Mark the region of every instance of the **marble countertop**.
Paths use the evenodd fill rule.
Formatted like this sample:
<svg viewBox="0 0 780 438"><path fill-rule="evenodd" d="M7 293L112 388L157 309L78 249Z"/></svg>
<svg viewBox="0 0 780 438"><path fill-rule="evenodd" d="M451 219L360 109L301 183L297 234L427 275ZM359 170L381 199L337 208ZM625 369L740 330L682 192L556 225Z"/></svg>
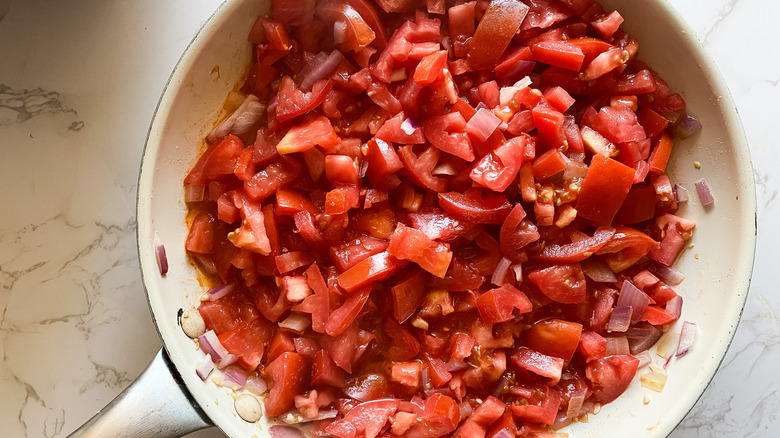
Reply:
<svg viewBox="0 0 780 438"><path fill-rule="evenodd" d="M135 232L135 198L138 170L146 135L157 101L178 57L220 0L139 0L128 2L77 0L0 0L0 188L0 360L0 435L11 437L64 437L99 410L139 375L160 347L143 290L136 255ZM780 148L775 147L778 112L772 109L780 99L780 63L773 34L780 11L780 2L773 0L669 0L690 23L723 72L744 122L754 164L758 201L759 237L753 281L743 318L727 356L708 390L671 437L780 437L780 379L776 368L780 358L780 295L774 282L775 262L780 259L777 196L780 185ZM213 429L191 435L202 437L222 437Z"/></svg>

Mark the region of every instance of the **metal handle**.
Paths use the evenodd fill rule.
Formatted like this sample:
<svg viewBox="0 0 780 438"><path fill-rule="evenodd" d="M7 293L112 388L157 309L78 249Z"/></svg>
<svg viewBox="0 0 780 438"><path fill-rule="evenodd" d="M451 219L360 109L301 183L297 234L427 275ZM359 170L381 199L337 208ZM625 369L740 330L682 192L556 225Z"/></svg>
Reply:
<svg viewBox="0 0 780 438"><path fill-rule="evenodd" d="M162 348L139 378L87 422L71 434L68 438L97 438L112 437L122 438L139 437L172 438L181 436L213 425L208 418L196 405L164 350Z"/></svg>

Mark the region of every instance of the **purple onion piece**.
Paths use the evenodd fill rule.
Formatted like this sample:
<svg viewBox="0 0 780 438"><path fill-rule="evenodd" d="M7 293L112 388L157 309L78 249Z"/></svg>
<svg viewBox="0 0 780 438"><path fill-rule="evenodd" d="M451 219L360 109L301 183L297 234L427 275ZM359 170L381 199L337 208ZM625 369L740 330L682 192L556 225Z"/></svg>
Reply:
<svg viewBox="0 0 780 438"><path fill-rule="evenodd" d="M207 293L208 299L211 301L215 301L231 293L234 289L234 283L225 283L208 290Z"/></svg>
<svg viewBox="0 0 780 438"><path fill-rule="evenodd" d="M160 273L163 277L167 274L169 267L165 246L161 243L155 237L155 253L156 259Z"/></svg>
<svg viewBox="0 0 780 438"><path fill-rule="evenodd" d="M696 325L690 322L685 321L682 326L680 338L676 356L680 357L686 354L689 350L693 343L695 339L696 329Z"/></svg>
<svg viewBox="0 0 780 438"><path fill-rule="evenodd" d="M652 358L651 354L648 349L638 353L634 355L639 361L639 363L638 367L640 368L652 363Z"/></svg>
<svg viewBox="0 0 780 438"><path fill-rule="evenodd" d="M678 319L681 315L683 300L681 296L677 295L666 303L665 310L666 310Z"/></svg>
<svg viewBox="0 0 780 438"><path fill-rule="evenodd" d="M567 418L572 418L579 417L587 392L587 388L582 388L572 393L567 410L566 415Z"/></svg>
<svg viewBox="0 0 780 438"><path fill-rule="evenodd" d="M207 354L209 355L214 362L217 362L229 354L229 353L220 342L216 334L213 330L209 330L198 338L200 348Z"/></svg>
<svg viewBox="0 0 780 438"><path fill-rule="evenodd" d="M479 139L484 142L493 134L502 121L494 115L492 111L486 108L481 108L468 120L466 127L467 131L475 135Z"/></svg>
<svg viewBox="0 0 780 438"><path fill-rule="evenodd" d="M630 327L632 311L632 307L614 307L607 325L607 330L610 332L624 332Z"/></svg>
<svg viewBox="0 0 780 438"><path fill-rule="evenodd" d="M681 272L673 268L660 264L658 264L653 270L658 276L664 280L667 284L676 285L680 284L685 278L685 275Z"/></svg>
<svg viewBox="0 0 780 438"><path fill-rule="evenodd" d="M215 369L215 365L211 359L210 355L205 355L196 365L196 373L200 379L205 381L209 374Z"/></svg>
<svg viewBox="0 0 780 438"><path fill-rule="evenodd" d="M272 438L305 438L305 436L299 429L289 426L274 425L274 426L269 427L268 431L271 437Z"/></svg>
<svg viewBox="0 0 780 438"><path fill-rule="evenodd" d="M512 261L504 257L498 262L491 278L491 283L496 286L501 286L507 283L507 275L511 266Z"/></svg>
<svg viewBox="0 0 780 438"><path fill-rule="evenodd" d="M702 124L695 118L687 114L686 114L681 117L676 127L676 135L681 138L686 138L702 130Z"/></svg>
<svg viewBox="0 0 780 438"><path fill-rule="evenodd" d="M714 198L710 188L706 180L702 178L701 180L696 181L695 186L702 205L706 206L710 205L714 203Z"/></svg>
<svg viewBox="0 0 780 438"><path fill-rule="evenodd" d="M184 187L184 201L188 203L198 202L203 201L205 193L205 185L185 184Z"/></svg>
<svg viewBox="0 0 780 438"><path fill-rule="evenodd" d="M237 366L230 366L224 370L222 377L222 385L231 389L236 390L243 388L247 380L247 376L244 370Z"/></svg>
<svg viewBox="0 0 780 438"><path fill-rule="evenodd" d="M616 305L616 307L630 307L633 309L631 319L633 321L638 321L649 304L650 298L642 291L638 288L629 280L624 280Z"/></svg>
<svg viewBox="0 0 780 438"><path fill-rule="evenodd" d="M675 183L674 190L675 196L679 204L680 203L684 203L688 201L689 199L689 195L687 189L685 189L682 185L676 184Z"/></svg>

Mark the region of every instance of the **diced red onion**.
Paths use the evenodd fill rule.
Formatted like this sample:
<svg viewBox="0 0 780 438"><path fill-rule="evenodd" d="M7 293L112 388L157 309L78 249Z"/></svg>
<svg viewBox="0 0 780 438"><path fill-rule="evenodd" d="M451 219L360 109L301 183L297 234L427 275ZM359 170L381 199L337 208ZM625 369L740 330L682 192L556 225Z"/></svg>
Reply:
<svg viewBox="0 0 780 438"><path fill-rule="evenodd" d="M499 125L498 128L498 129L502 131L502 132L507 130L509 127L508 123L502 121Z"/></svg>
<svg viewBox="0 0 780 438"><path fill-rule="evenodd" d="M679 204L680 203L684 203L688 201L689 197L688 191L682 185L676 184L674 186L674 190L675 196Z"/></svg>
<svg viewBox="0 0 780 438"><path fill-rule="evenodd" d="M509 379L506 373L503 373L495 385L492 394L495 397L499 397L503 393L508 390L509 384Z"/></svg>
<svg viewBox="0 0 780 438"><path fill-rule="evenodd" d="M685 279L685 275L681 272L671 267L666 266L659 263L652 270L668 284L677 285L681 283Z"/></svg>
<svg viewBox="0 0 780 438"><path fill-rule="evenodd" d="M446 370L451 373L463 371L469 368L469 366L466 362L461 359L453 359L445 363Z"/></svg>
<svg viewBox="0 0 780 438"><path fill-rule="evenodd" d="M460 403L459 408L461 418L466 418L472 415L473 413L473 409L469 403L467 402L464 402Z"/></svg>
<svg viewBox="0 0 780 438"><path fill-rule="evenodd" d="M205 185L185 184L184 189L184 201L188 203L197 202L203 201L205 192Z"/></svg>
<svg viewBox="0 0 780 438"><path fill-rule="evenodd" d="M220 360L217 364L217 368L222 369L223 369L237 362L238 358L238 357L234 355L229 353Z"/></svg>
<svg viewBox="0 0 780 438"><path fill-rule="evenodd" d="M400 128L404 133L408 135L412 135L419 127L413 120L407 117L402 123L400 127Z"/></svg>
<svg viewBox="0 0 780 438"><path fill-rule="evenodd" d="M679 138L686 138L701 130L703 125L695 118L689 115L685 114L681 119L677 125L676 134Z"/></svg>
<svg viewBox="0 0 780 438"><path fill-rule="evenodd" d="M216 334L213 330L209 330L198 338L200 348L205 353L209 355L214 362L218 362L224 357L228 355L229 353L220 342Z"/></svg>
<svg viewBox="0 0 780 438"><path fill-rule="evenodd" d="M450 163L441 163L434 168L431 173L436 176L452 176L458 174L458 170Z"/></svg>
<svg viewBox="0 0 780 438"><path fill-rule="evenodd" d="M331 76L345 58L339 50L335 50L329 54L321 52L309 61L301 70L297 77L301 90L310 90L314 84L321 79L325 79Z"/></svg>
<svg viewBox="0 0 780 438"><path fill-rule="evenodd" d="M426 367L422 369L420 376L421 376L421 380L422 386L423 388L427 388L432 387L432 385L429 372L429 369L430 368Z"/></svg>
<svg viewBox="0 0 780 438"><path fill-rule="evenodd" d="M482 102L479 102L475 108L477 111L481 109L488 109L487 105Z"/></svg>
<svg viewBox="0 0 780 438"><path fill-rule="evenodd" d="M402 68L398 68L400 69L393 70L391 73L390 78L390 82L397 82L406 80L408 76L407 75L406 69Z"/></svg>
<svg viewBox="0 0 780 438"><path fill-rule="evenodd" d="M269 427L268 431L271 437L272 438L305 438L305 436L299 429L289 426L285 426L276 425Z"/></svg>
<svg viewBox="0 0 780 438"><path fill-rule="evenodd" d="M476 135L476 137L482 141L484 141L488 139L498 127L501 122L499 118L494 115L492 111L486 108L480 108L469 120L466 127L468 131Z"/></svg>
<svg viewBox="0 0 780 438"><path fill-rule="evenodd" d="M666 303L665 309L674 316L679 319L682 310L683 300L681 296L677 295Z"/></svg>
<svg viewBox="0 0 780 438"><path fill-rule="evenodd" d="M599 258L590 257L581 262L583 273L596 282L603 283L613 283L617 281L616 275L603 259Z"/></svg>
<svg viewBox="0 0 780 438"><path fill-rule="evenodd" d="M155 253L156 259L160 273L163 276L167 274L169 267L165 247L158 239L155 235Z"/></svg>
<svg viewBox="0 0 780 438"><path fill-rule="evenodd" d="M346 35L347 23L342 21L334 22L333 32L334 44L340 44L345 41Z"/></svg>
<svg viewBox="0 0 780 438"><path fill-rule="evenodd" d="M359 172L359 177L362 178L367 174L367 169L368 171L369 164L368 160L363 160L360 167Z"/></svg>
<svg viewBox="0 0 780 438"><path fill-rule="evenodd" d="M206 354L196 365L196 373L200 379L205 381L209 374L215 369L215 365L210 356Z"/></svg>
<svg viewBox="0 0 780 438"><path fill-rule="evenodd" d="M494 434L491 438L514 438L515 434L511 433L507 428L501 430Z"/></svg>
<svg viewBox="0 0 780 438"><path fill-rule="evenodd" d="M221 284L207 291L207 296L210 301L215 301L231 293L234 289L234 283L224 283L226 284Z"/></svg>
<svg viewBox="0 0 780 438"><path fill-rule="evenodd" d="M317 416L314 420L322 420L327 419L334 418L339 415L337 414L339 413L337 409L333 409L325 410L320 409Z"/></svg>
<svg viewBox="0 0 780 438"><path fill-rule="evenodd" d="M521 87L507 86L501 88L499 92L499 98L500 106L503 107L509 105L514 97L515 93L521 89Z"/></svg>
<svg viewBox="0 0 780 438"><path fill-rule="evenodd" d="M652 363L652 358L651 354L648 349L638 353L634 355L639 361L638 367L640 368Z"/></svg>
<svg viewBox="0 0 780 438"><path fill-rule="evenodd" d="M631 321L632 307L614 307L607 325L607 330L610 332L625 332L630 326Z"/></svg>
<svg viewBox="0 0 780 438"><path fill-rule="evenodd" d="M529 76L524 76L524 77L517 81L513 86L521 89L524 88L531 86L533 81L532 80Z"/></svg>
<svg viewBox="0 0 780 438"><path fill-rule="evenodd" d="M197 264L200 270L205 274L211 276L217 276L217 270L215 265L212 259L208 257L204 256L192 255L193 258Z"/></svg>
<svg viewBox="0 0 780 438"><path fill-rule="evenodd" d="M712 194L711 190L706 180L702 178L695 183L695 186L702 205L706 206L710 205L714 203L714 198Z"/></svg>
<svg viewBox="0 0 780 438"><path fill-rule="evenodd" d="M311 325L311 321L310 317L297 313L292 312L285 320L278 323L278 327L292 331L296 333L301 334Z"/></svg>
<svg viewBox="0 0 780 438"><path fill-rule="evenodd" d="M679 344L676 355L678 358L686 354L692 345L695 339L696 329L696 325L690 322L685 321L682 326Z"/></svg>
<svg viewBox="0 0 780 438"><path fill-rule="evenodd" d="M515 277L515 279L517 283L521 283L523 278L523 272L522 265L523 264L520 263L512 265L511 269L513 270Z"/></svg>
<svg viewBox="0 0 780 438"><path fill-rule="evenodd" d="M566 415L567 418L574 418L579 416L581 411L584 400L587 393L587 388L582 388L572 393L567 410Z"/></svg>
<svg viewBox="0 0 780 438"><path fill-rule="evenodd" d="M240 135L245 133L261 119L267 105L260 102L256 95L250 94L246 98L242 104L226 119L215 128L207 137L207 141L210 143L223 138L229 134L233 134Z"/></svg>
<svg viewBox="0 0 780 438"><path fill-rule="evenodd" d="M616 307L631 307L633 310L631 321L638 321L641 317L650 302L650 298L644 292L639 289L629 280L624 280L616 305Z"/></svg>
<svg viewBox="0 0 780 438"><path fill-rule="evenodd" d="M497 264L492 276L491 281L495 286L501 286L507 283L507 275L510 267L512 263L508 258L503 257Z"/></svg>
<svg viewBox="0 0 780 438"><path fill-rule="evenodd" d="M224 386L236 390L241 389L245 385L247 380L247 376L244 370L237 366L230 366L223 371L222 380L222 386Z"/></svg>
<svg viewBox="0 0 780 438"><path fill-rule="evenodd" d="M629 328L625 333L625 335L628 340L631 354L636 354L642 351L648 350L659 340L663 333L661 330L647 323L640 323Z"/></svg>
<svg viewBox="0 0 780 438"><path fill-rule="evenodd" d="M674 355L670 355L665 362L663 366L664 369L668 367L670 363L675 356Z"/></svg>
<svg viewBox="0 0 780 438"><path fill-rule="evenodd" d="M607 355L625 355L630 354L630 349L628 341L625 336L618 336L614 337L608 336L604 339L606 339L606 349Z"/></svg>
<svg viewBox="0 0 780 438"><path fill-rule="evenodd" d="M267 385L264 380L254 377L249 377L245 385L244 389L256 395L261 395L267 391L268 389Z"/></svg>

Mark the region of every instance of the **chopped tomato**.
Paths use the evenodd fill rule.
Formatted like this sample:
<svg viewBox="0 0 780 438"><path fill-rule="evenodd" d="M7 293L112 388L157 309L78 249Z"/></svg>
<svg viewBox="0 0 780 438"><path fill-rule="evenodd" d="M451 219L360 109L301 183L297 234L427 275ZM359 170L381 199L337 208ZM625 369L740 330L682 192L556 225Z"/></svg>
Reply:
<svg viewBox="0 0 780 438"><path fill-rule="evenodd" d="M500 223L506 218L512 207L504 195L496 195L485 199L480 191L471 190L463 194L454 192L440 193L438 195L441 207L452 215L457 218L475 223L491 224Z"/></svg>
<svg viewBox="0 0 780 438"><path fill-rule="evenodd" d="M567 304L576 304L585 301L586 289L584 274L579 264L569 264L565 265L556 265L541 269L536 270L528 274L528 278L550 299L557 302Z"/></svg>
<svg viewBox="0 0 780 438"><path fill-rule="evenodd" d="M528 346L533 349L547 355L561 358L568 363L573 356L580 342L580 336L582 332L582 325L580 324L559 319L551 319L538 322L530 327L530 329L524 332L525 340Z"/></svg>
<svg viewBox="0 0 780 438"><path fill-rule="evenodd" d="M602 403L609 403L613 401L627 389L637 370L639 362L639 359L629 355L614 355L598 359L588 362L586 369L586 376L591 383L593 388L593 393L592 397L594 401Z"/></svg>
<svg viewBox="0 0 780 438"><path fill-rule="evenodd" d="M326 148L336 146L339 142L339 138L334 131L330 121L325 117L315 113L311 113L305 117L302 123L290 129L284 137L279 142L276 147L279 154L288 154L296 152L301 152L310 149L316 145Z"/></svg>
<svg viewBox="0 0 780 438"><path fill-rule="evenodd" d="M575 207L579 216L589 219L600 224L610 224L615 215L620 208L633 184L634 176L634 170L614 160L596 154L593 158L584 181Z"/></svg>
<svg viewBox="0 0 780 438"><path fill-rule="evenodd" d="M274 417L279 415L291 409L294 405L294 396L300 394L307 383L307 367L305 359L299 353L291 352L285 352L268 365L265 372L268 377L270 389L268 397L265 400L265 410L267 415Z"/></svg>

